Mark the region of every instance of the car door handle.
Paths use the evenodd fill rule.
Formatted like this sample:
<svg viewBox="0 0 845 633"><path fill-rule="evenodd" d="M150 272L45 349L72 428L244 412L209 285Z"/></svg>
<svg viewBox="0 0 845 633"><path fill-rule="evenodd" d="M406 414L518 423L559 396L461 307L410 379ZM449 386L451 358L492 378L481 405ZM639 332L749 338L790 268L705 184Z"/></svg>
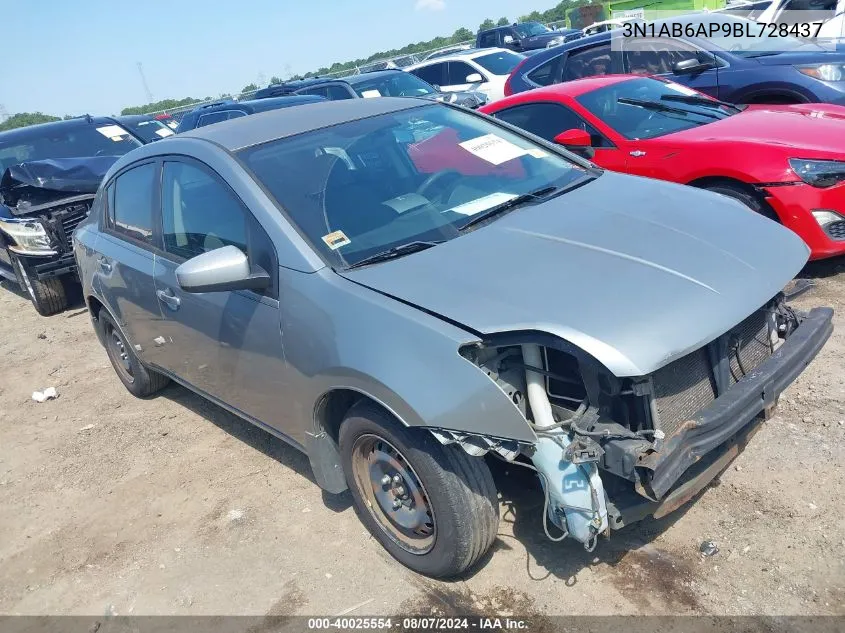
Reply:
<svg viewBox="0 0 845 633"><path fill-rule="evenodd" d="M98 260L98 264L101 269L106 273L111 273L113 266L105 257L100 257Z"/></svg>
<svg viewBox="0 0 845 633"><path fill-rule="evenodd" d="M157 290L156 295L160 301L166 304L171 310L175 311L179 309L181 302L180 298L174 295L170 288L165 290Z"/></svg>
<svg viewBox="0 0 845 633"><path fill-rule="evenodd" d="M641 150L634 150L629 152L629 155L633 157L641 157L646 155L646 152Z"/></svg>

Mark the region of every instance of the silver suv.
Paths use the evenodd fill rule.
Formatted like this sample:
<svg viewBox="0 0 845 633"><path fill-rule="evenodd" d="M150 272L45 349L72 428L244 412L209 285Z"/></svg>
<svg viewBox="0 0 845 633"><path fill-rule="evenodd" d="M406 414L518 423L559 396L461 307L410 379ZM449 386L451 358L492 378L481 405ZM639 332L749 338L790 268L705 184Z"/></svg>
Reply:
<svg viewBox="0 0 845 633"><path fill-rule="evenodd" d="M121 381L136 396L150 396L172 379L308 453L319 486L336 494L349 488L361 521L395 558L420 573L438 577L459 574L478 561L496 538L499 510L496 488L484 455L534 469L545 496L541 523L551 539L570 537L593 549L598 537L647 515L663 515L690 499L730 463L784 388L803 370L831 334L832 309L818 308L802 315L786 305L781 289L807 261L808 249L794 233L717 194L662 182L610 173L513 127L459 107L422 100L385 98L346 100L256 114L162 140L127 154L108 172L89 216L75 233L75 254L94 327Z"/></svg>

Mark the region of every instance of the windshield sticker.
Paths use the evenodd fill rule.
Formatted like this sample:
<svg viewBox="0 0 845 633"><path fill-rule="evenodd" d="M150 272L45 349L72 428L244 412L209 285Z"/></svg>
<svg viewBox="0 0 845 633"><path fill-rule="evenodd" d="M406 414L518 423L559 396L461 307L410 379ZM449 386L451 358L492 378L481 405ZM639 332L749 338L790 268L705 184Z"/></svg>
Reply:
<svg viewBox="0 0 845 633"><path fill-rule="evenodd" d="M548 157L550 155L546 151L536 148L531 149L527 150L527 154L533 157L540 159Z"/></svg>
<svg viewBox="0 0 845 633"><path fill-rule="evenodd" d="M500 165L504 163L527 154L526 150L494 134L489 134L458 144L464 149L484 160L494 165Z"/></svg>
<svg viewBox="0 0 845 633"><path fill-rule="evenodd" d="M697 96L698 92L683 85L672 82L667 82L666 85L670 88L687 96Z"/></svg>
<svg viewBox="0 0 845 633"><path fill-rule="evenodd" d="M351 240L347 237L343 231L338 230L323 236L322 239L327 246L332 250L336 250L351 243Z"/></svg>
<svg viewBox="0 0 845 633"><path fill-rule="evenodd" d="M365 90L361 93L363 98L372 98L381 97L382 95L379 90Z"/></svg>
<svg viewBox="0 0 845 633"><path fill-rule="evenodd" d="M117 125L110 125L96 128L98 132L114 141L121 141L123 136L127 136L130 134L124 129Z"/></svg>
<svg viewBox="0 0 845 633"><path fill-rule="evenodd" d="M170 128L164 127L155 131L155 133L159 136L163 138L169 136L174 135L174 133Z"/></svg>
<svg viewBox="0 0 845 633"><path fill-rule="evenodd" d="M480 213L497 205L501 204L517 197L515 194L500 192L496 192L467 203L462 204L448 210L464 215L473 215Z"/></svg>

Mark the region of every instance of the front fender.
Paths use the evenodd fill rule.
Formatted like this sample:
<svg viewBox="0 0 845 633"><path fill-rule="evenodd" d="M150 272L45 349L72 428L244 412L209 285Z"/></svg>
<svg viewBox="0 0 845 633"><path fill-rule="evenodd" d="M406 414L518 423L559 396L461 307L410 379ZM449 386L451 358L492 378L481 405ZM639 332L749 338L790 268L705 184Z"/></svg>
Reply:
<svg viewBox="0 0 845 633"><path fill-rule="evenodd" d="M300 415L306 434L315 432L314 409L327 392L337 389L351 389L371 398L389 410L405 425L447 429L529 442L536 438L516 405L482 370L459 354L459 348L479 340L476 335L441 319L340 277L327 268L311 275L284 271L281 286L286 289L282 317L285 354L291 377L290 388L301 403Z"/></svg>

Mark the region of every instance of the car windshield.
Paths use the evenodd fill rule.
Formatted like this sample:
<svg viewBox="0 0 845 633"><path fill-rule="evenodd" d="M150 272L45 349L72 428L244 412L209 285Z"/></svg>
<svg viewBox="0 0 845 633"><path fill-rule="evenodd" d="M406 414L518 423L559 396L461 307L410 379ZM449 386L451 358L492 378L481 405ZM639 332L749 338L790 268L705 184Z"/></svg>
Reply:
<svg viewBox="0 0 845 633"><path fill-rule="evenodd" d="M502 51L473 58L473 61L480 65L485 69L494 75L507 75L526 57L507 51Z"/></svg>
<svg viewBox="0 0 845 633"><path fill-rule="evenodd" d="M64 158L76 158L98 156L120 156L142 144L123 127L113 123L85 124L48 129L41 131L34 129L23 138L18 137L5 142L0 134L0 172L11 166L20 162Z"/></svg>
<svg viewBox="0 0 845 633"><path fill-rule="evenodd" d="M548 28L542 24L535 22L527 22L525 23L518 24L512 27L518 34L521 37L526 37L540 35L551 32Z"/></svg>
<svg viewBox="0 0 845 633"><path fill-rule="evenodd" d="M431 85L412 74L404 72L393 72L389 74L355 82L352 87L359 96L366 98L386 96L403 97L426 96L436 92Z"/></svg>
<svg viewBox="0 0 845 633"><path fill-rule="evenodd" d="M129 128L144 141L148 143L174 134L172 129L160 121L152 119L153 120L140 120L136 122L126 123L124 125Z"/></svg>
<svg viewBox="0 0 845 633"><path fill-rule="evenodd" d="M552 152L475 114L435 103L350 122L241 150L238 154L272 195L301 233L332 266L345 268L383 251L417 242L438 242L458 237L460 227L482 214L526 194L591 178L592 173Z"/></svg>
<svg viewBox="0 0 845 633"><path fill-rule="evenodd" d="M787 35L779 35L780 31L762 28L759 23L728 15L709 14L704 22L690 21L692 27L708 28L708 35L706 40L708 48L717 48L731 53L740 57L756 57L801 49L809 51L824 51L824 47ZM709 29L715 28L711 25L721 25L718 31L711 35Z"/></svg>
<svg viewBox="0 0 845 633"><path fill-rule="evenodd" d="M703 125L735 114L740 110L734 106L710 100L705 96L684 86L651 78L638 78L612 84L577 97L577 101L594 115L627 139L644 139L653 138Z"/></svg>

